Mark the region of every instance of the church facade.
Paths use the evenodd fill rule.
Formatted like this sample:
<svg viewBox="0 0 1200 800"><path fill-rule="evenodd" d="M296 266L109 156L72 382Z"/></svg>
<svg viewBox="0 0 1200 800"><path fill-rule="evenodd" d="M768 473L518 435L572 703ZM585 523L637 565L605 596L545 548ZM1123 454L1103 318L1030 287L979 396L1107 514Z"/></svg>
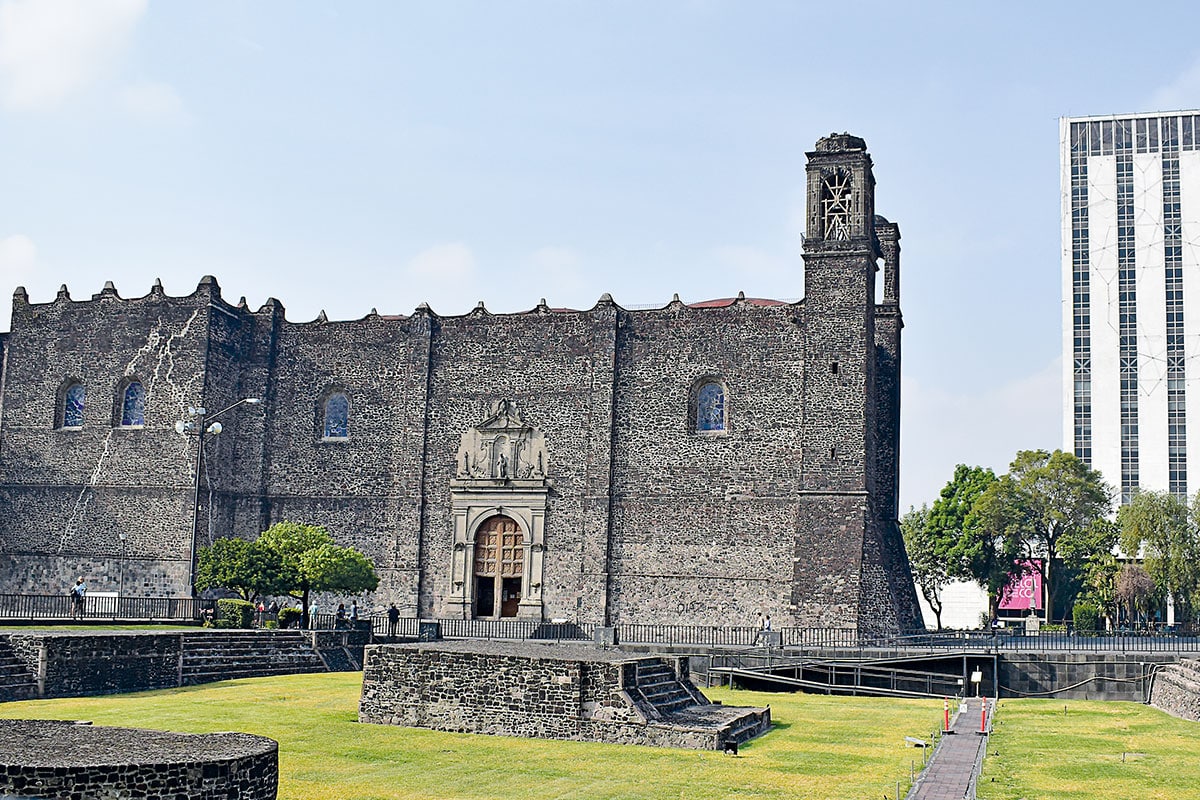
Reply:
<svg viewBox="0 0 1200 800"><path fill-rule="evenodd" d="M537 307L525 313L440 316L423 305L408 317L371 314L354 321L290 323L274 298L256 311L226 302L211 276L186 297L168 297L158 284L143 298L124 299L110 283L90 300L73 301L65 286L51 303L31 303L23 289L15 291L11 332L4 335L0 451L0 593L57 593L80 575L96 590L135 596L190 597L196 550L221 536L252 537L279 519L318 524L372 558L382 581L369 604L396 603L408 617L561 619L592 623L750 624L760 611L781 625L891 630L916 626L920 615L897 521L900 340L898 227L875 215L872 163L863 140L846 134L827 136L809 153L804 298L796 304L743 298L629 311L605 296L589 311ZM882 297L874 297L882 264Z"/></svg>

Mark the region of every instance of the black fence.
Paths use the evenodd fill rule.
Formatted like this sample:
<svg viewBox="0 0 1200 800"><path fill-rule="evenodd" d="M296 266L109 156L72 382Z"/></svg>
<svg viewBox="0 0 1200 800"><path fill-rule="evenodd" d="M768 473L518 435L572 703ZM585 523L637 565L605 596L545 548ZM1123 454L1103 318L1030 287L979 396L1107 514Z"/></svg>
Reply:
<svg viewBox="0 0 1200 800"><path fill-rule="evenodd" d="M902 654L964 650L992 652L1047 651L1200 654L1200 631L1193 626L1095 633L1054 630L1030 633L1018 628L972 631L940 632L921 631L902 634L873 635L850 628L813 628L785 627L770 632L751 626L707 626L627 623L615 626L618 643L727 648L781 647L790 650L864 650ZM0 621L191 622L203 620L214 602L185 598L141 598L94 594L85 596L81 609L69 595L30 595L0 594ZM593 641L598 626L592 623L552 622L518 619L438 619L443 637L520 640ZM312 627L325 630L369 625L376 636L386 637L392 634L385 614L364 615L358 622L338 620L333 614L315 614ZM394 635L409 639L418 637L420 619L408 617L399 619ZM258 619L262 625L270 615Z"/></svg>
<svg viewBox="0 0 1200 800"><path fill-rule="evenodd" d="M1164 653L1200 653L1200 637L1194 629L1182 628L1177 630L1149 630L1141 632L1090 632L1084 633L1065 631L1017 632L1004 629L997 631L969 631L913 634L862 640L859 646L863 648L895 649L906 652L963 649L1003 652L1038 651L1048 650L1081 652Z"/></svg>
<svg viewBox="0 0 1200 800"><path fill-rule="evenodd" d="M105 595L85 595L80 605L69 595L28 595L0 594L0 620L34 620L129 621L192 621L200 618L200 612L205 603L191 598L142 598Z"/></svg>

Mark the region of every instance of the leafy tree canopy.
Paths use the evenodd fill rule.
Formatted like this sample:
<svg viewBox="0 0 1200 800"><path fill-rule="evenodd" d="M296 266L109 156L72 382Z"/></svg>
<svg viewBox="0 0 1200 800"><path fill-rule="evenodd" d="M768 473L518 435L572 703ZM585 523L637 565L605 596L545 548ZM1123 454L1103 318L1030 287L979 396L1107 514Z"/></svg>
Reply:
<svg viewBox="0 0 1200 800"><path fill-rule="evenodd" d="M1181 499L1168 492L1139 491L1118 512L1122 544L1127 553L1142 553L1146 572L1162 594L1171 594L1186 616L1194 618L1200 607L1200 494L1195 498L1190 509Z"/></svg>
<svg viewBox="0 0 1200 800"><path fill-rule="evenodd" d="M1092 469L1072 454L1061 451L1030 450L1018 452L1007 474L990 486L975 505L972 515L988 538L1005 540L1005 551L1016 550L1020 559L1039 560L1043 584L1043 608L1054 609L1058 577L1051 571L1055 560L1068 554L1081 559L1096 551L1096 539L1112 533L1095 525L1111 511L1112 491L1098 471ZM989 590L1001 588L995 587L989 583Z"/></svg>
<svg viewBox="0 0 1200 800"><path fill-rule="evenodd" d="M998 480L991 469L960 464L956 466L954 476L941 491L939 497L930 509L928 527L934 550L945 562L948 575L954 578L974 580L987 587L993 596L999 591L1012 568L1013 556L1003 536L995 536L980 525L975 510L980 499Z"/></svg>
<svg viewBox="0 0 1200 800"><path fill-rule="evenodd" d="M948 573L946 561L938 546L938 539L932 535L929 523L930 510L924 505L919 509L912 508L899 520L914 580L934 614L938 631L942 629L941 615L943 608L941 592L951 579Z"/></svg>
<svg viewBox="0 0 1200 800"><path fill-rule="evenodd" d="M304 613L307 618L310 593L327 591L353 593L375 590L379 582L372 561L354 548L337 545L327 530L322 527L284 521L273 525L259 537L258 542L278 554L290 583L284 592L301 600Z"/></svg>
<svg viewBox="0 0 1200 800"><path fill-rule="evenodd" d="M281 593L288 582L282 561L278 554L256 542L233 538L218 539L213 545L199 549L196 579L196 588L201 591L213 588L225 588L237 593L245 600L254 602L259 596Z"/></svg>
<svg viewBox="0 0 1200 800"><path fill-rule="evenodd" d="M977 499L997 479L991 469L980 467L970 467L960 464L955 467L954 476L941 491L929 512L929 525L932 531L951 546L945 550L951 549L967 527L966 523Z"/></svg>

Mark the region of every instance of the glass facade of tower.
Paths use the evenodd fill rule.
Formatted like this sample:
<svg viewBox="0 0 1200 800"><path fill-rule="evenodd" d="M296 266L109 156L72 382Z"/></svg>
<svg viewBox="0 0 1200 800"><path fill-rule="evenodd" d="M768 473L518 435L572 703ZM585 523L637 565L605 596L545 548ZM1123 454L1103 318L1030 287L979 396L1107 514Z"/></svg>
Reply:
<svg viewBox="0 0 1200 800"><path fill-rule="evenodd" d="M1200 452L1200 441L1189 442L1200 430L1200 419L1189 419L1199 411L1200 395L1188 403L1189 390L1196 381L1195 359L1200 353L1200 145L1200 111L1061 119L1064 334L1064 447L1101 471L1126 503L1136 489L1168 490L1182 497L1200 486L1200 472L1189 476L1188 452Z"/></svg>

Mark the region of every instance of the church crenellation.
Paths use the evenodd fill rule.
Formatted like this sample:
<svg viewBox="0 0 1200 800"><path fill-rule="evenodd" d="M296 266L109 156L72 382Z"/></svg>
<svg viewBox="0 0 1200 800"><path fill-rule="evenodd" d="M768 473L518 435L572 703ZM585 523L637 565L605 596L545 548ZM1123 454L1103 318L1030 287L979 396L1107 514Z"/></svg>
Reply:
<svg viewBox="0 0 1200 800"><path fill-rule="evenodd" d="M423 304L407 317L371 313L358 320L290 323L274 298L255 311L226 302L212 276L185 297L167 296L159 283L145 297L122 299L111 283L89 300L73 301L65 287L51 303L31 303L23 288L14 294L12 331L2 336L4 363L0 425L0 592L55 592L77 573L100 589L141 596L189 596L195 441L173 430L190 405L221 409L244 397L261 397L262 406L237 408L222 417L224 431L206 442L197 537L252 536L280 518L320 524L373 559L382 579L371 605L395 602L407 615L520 617L602 623L748 624L762 610L780 624L896 629L917 620L915 599L897 523L900 328L898 227L875 215L871 161L861 140L843 134L823 138L809 157L809 207L803 301L783 302L744 297L627 311L605 294L591 310L552 309L543 301L527 313L493 314L481 306L463 316L440 316ZM883 298L873 295L880 261L884 269Z"/></svg>

